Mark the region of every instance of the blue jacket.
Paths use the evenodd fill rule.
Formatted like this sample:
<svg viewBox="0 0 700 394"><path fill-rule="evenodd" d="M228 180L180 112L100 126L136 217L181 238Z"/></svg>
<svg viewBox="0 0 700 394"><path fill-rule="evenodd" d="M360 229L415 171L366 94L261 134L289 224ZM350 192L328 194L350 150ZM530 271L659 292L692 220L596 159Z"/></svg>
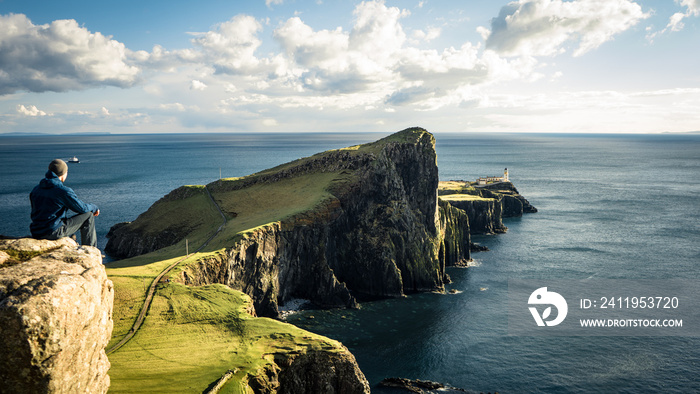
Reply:
<svg viewBox="0 0 700 394"><path fill-rule="evenodd" d="M72 189L65 186L58 176L51 171L48 171L45 176L30 194L31 208L31 217L32 221L30 228L33 237L40 238L50 235L54 231L63 225L63 219L67 218L67 211L70 210L80 214L88 212L96 212L99 208L93 204L87 204L81 201Z"/></svg>

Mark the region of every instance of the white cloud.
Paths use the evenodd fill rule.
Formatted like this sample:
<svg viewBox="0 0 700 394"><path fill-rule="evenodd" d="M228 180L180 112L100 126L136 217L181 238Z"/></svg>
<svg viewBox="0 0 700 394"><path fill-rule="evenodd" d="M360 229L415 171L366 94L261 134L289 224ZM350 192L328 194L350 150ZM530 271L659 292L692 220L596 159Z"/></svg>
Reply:
<svg viewBox="0 0 700 394"><path fill-rule="evenodd" d="M679 31L683 29L684 28L684 24L682 21L686 15L683 13L675 13L670 17L668 25L667 25L666 29L670 29L672 31Z"/></svg>
<svg viewBox="0 0 700 394"><path fill-rule="evenodd" d="M383 90L383 85L390 84L397 79L393 69L396 65L406 37L398 20L408 14L395 7L386 7L383 1L359 3L354 12L355 20L352 30L347 32L340 29L315 31L298 17L291 18L274 31L274 37L283 47L287 56L287 77L296 79L296 83L306 90L339 94Z"/></svg>
<svg viewBox="0 0 700 394"><path fill-rule="evenodd" d="M519 59L507 60L468 42L458 48L432 49L417 49L408 39L400 21L411 13L397 7L388 7L383 0L361 2L354 8L352 26L348 31L341 28L316 30L295 16L279 24L273 31L273 37L281 45L282 53L257 54L262 44L261 34L268 23L247 15L238 15L206 32L192 33L192 48L169 50L156 44L151 51L129 51L115 41L108 41L123 50L123 59L139 66L148 85L143 87L143 92L181 102L183 106L197 105L220 112L234 109L258 111L264 106L282 108L332 108L343 109L372 107L383 111L388 106L414 106L421 109L433 109L459 102L462 95L456 92L460 86L488 84L494 81L520 77L532 72L532 65ZM416 33L424 43L441 36L440 28L429 27ZM189 95L187 90L208 91L208 95Z"/></svg>
<svg viewBox="0 0 700 394"><path fill-rule="evenodd" d="M298 15L273 24L268 20L240 14L212 27L210 31L191 33L190 47L170 50L156 44L151 51L129 51L122 44L94 33L123 51L114 58L135 73L129 83L120 84L67 72L55 77L54 84L73 82L80 89L108 84L128 87L139 79L146 83L138 89L116 90L101 112L93 103L73 107L52 104L50 114L25 104L12 113L0 117L0 129L17 128L17 124L62 130L107 128L174 131L193 129L250 130L283 125L286 131L313 125L318 128L333 124L346 128L361 123L391 126L417 122L425 126L448 124L505 125L511 131L524 124L576 127L576 120L587 127L593 122L586 111L609 117L617 108L634 113L652 110L640 104L671 97L682 108L697 109L693 102L698 92L659 91L643 92L647 97L613 94L555 93L562 73L559 65L542 63L538 56L551 56L567 51L579 55L599 46L649 16L630 0L523 0L506 5L490 26L476 29L485 41L461 42L451 46L437 46L450 33L428 25L405 28L408 10L387 6L383 0L357 3L348 27L318 29ZM21 71L0 68L0 90L6 87ZM82 65L80 56L66 55L61 64ZM12 34L0 30L0 49L8 48L5 38ZM85 29L69 24L70 30L90 34ZM541 91L549 93L522 95L515 92ZM14 38L15 42L31 42L26 38ZM47 101L29 101L42 107ZM684 124L693 122L696 117L687 117ZM78 34L75 42L87 41ZM52 24L32 29L52 28ZM7 100L23 100L8 95ZM262 42L272 36L275 42ZM125 107L122 103L135 96ZM541 78L539 85L529 84ZM34 73L48 80L50 76Z"/></svg>
<svg viewBox="0 0 700 394"><path fill-rule="evenodd" d="M198 80L192 80L190 84L190 90L194 90L203 91L207 88L207 85L204 83Z"/></svg>
<svg viewBox="0 0 700 394"><path fill-rule="evenodd" d="M284 3L284 0L265 0L265 3L268 8L272 8L272 5L280 5Z"/></svg>
<svg viewBox="0 0 700 394"><path fill-rule="evenodd" d="M19 14L0 15L0 85L0 94L9 94L18 91L43 92L48 91L61 92L69 90L82 90L90 87L106 85L128 87L135 83L140 70L128 62L128 51L123 44L99 33L93 33L82 27L74 20L57 20L49 24L35 26L25 15Z"/></svg>
<svg viewBox="0 0 700 394"><path fill-rule="evenodd" d="M556 71L550 78L550 82L553 82L560 79L563 75L564 74L560 71Z"/></svg>
<svg viewBox="0 0 700 394"><path fill-rule="evenodd" d="M442 31L440 28L432 27L427 29L427 32L422 30L414 30L412 33L413 38L417 40L422 41L429 42L441 36Z"/></svg>
<svg viewBox="0 0 700 394"><path fill-rule="evenodd" d="M193 44L202 49L206 57L204 61L212 61L217 72L234 74L241 73L255 72L260 62L255 56L255 52L262 42L256 35L262 28L262 24L253 17L245 15L237 15L230 20L220 24L213 30L205 33L201 36L193 39ZM196 54L192 53L189 60L201 61ZM180 58L188 60L179 53Z"/></svg>
<svg viewBox="0 0 700 394"><path fill-rule="evenodd" d="M183 104L179 103L171 103L167 104L163 104L159 105L159 108L166 110L173 110L179 112L183 112L185 111L185 107Z"/></svg>
<svg viewBox="0 0 700 394"><path fill-rule="evenodd" d="M680 4L683 6L687 7L687 15L700 16L700 0L680 0Z"/></svg>
<svg viewBox="0 0 700 394"><path fill-rule="evenodd" d="M274 30L274 36L284 49L286 57L285 63L289 69L284 83L301 88L302 97L293 101L288 96L296 92L288 92L284 103L308 101L312 106L324 102L324 107L335 104L380 107L387 105L422 105L430 100L427 106L432 109L458 101L461 96L453 94L456 88L463 85L477 85L521 75L531 72L533 66L522 61L507 61L492 53L482 53L481 47L467 42L459 48L447 48L440 52L436 50L423 50L410 46L400 21L410 13L395 7L387 7L383 1L359 3L354 12L354 25L349 32L339 28L332 30L315 30L306 24L298 17L291 18ZM435 28L416 35L426 40L438 37L441 31ZM340 101L328 98L329 95L343 95ZM324 96L311 99L316 94ZM231 102L242 103L237 100Z"/></svg>
<svg viewBox="0 0 700 394"><path fill-rule="evenodd" d="M349 36L339 28L332 30L325 30L315 31L297 16L288 20L274 31L274 37L279 41L289 57L295 62L304 67L316 67L329 70L346 70L348 65L347 53L349 48Z"/></svg>
<svg viewBox="0 0 700 394"><path fill-rule="evenodd" d="M528 95L506 94L494 94L487 97L489 109L498 109L485 116L492 125L498 124L504 129L522 129L522 124L527 124L530 131L547 132L583 132L610 133L631 132L635 133L656 132L668 130L681 131L696 130L700 117L700 108L699 104L700 89L691 88L687 89L669 89L644 91L625 93L610 90L598 91L562 91L546 94L537 93ZM660 111L661 106L668 110Z"/></svg>
<svg viewBox="0 0 700 394"><path fill-rule="evenodd" d="M552 56L565 52L567 43L578 43L578 48L573 52L573 56L579 56L598 47L620 33L627 30L643 19L648 18L649 14L644 13L639 5L629 0L576 0L572 1L554 0L521 0L517 2L512 2L502 8L498 16L491 21L491 28L486 39L486 47L506 56ZM483 27L480 31L484 36L488 31Z"/></svg>
<svg viewBox="0 0 700 394"><path fill-rule="evenodd" d="M17 108L17 112L21 115L33 117L41 116L45 116L48 114L47 113L43 111L38 109L36 106L32 105L26 106L22 105L18 105Z"/></svg>
<svg viewBox="0 0 700 394"><path fill-rule="evenodd" d="M700 16L700 0L676 0L677 3L686 8L685 12L675 12L669 19L669 21L666 27L660 31L654 32L647 35L647 39L651 41L658 35L663 34L669 31L677 32L682 30L685 26L683 20L688 17L695 16Z"/></svg>

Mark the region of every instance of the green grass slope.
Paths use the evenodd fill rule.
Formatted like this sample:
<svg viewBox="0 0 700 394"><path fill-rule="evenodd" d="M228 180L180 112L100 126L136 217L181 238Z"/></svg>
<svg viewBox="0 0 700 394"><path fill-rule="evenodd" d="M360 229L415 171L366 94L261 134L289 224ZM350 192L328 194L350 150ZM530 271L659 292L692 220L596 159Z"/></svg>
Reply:
<svg viewBox="0 0 700 394"><path fill-rule="evenodd" d="M258 376L266 376L267 371L276 369L275 358L291 353L302 353L310 350L343 351L342 344L302 330L291 325L270 319L252 317L248 312L252 304L249 296L222 285L191 287L173 283L161 285L149 312L149 317L134 338L109 357L112 365L110 371L111 383L110 392L120 393L147 392L202 392L229 370L234 370L234 375L220 392L235 393L247 393L251 380Z"/></svg>

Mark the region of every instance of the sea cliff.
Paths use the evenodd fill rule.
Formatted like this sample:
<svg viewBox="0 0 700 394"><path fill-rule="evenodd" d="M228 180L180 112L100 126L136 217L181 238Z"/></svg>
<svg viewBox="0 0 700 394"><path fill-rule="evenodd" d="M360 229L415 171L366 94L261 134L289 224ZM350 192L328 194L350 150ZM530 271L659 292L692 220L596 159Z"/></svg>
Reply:
<svg viewBox="0 0 700 394"><path fill-rule="evenodd" d="M243 178L219 180L206 186L218 205L230 218L223 238L229 237L216 254L179 267L170 279L191 285L221 283L244 292L253 298L256 311L261 316L277 316L278 306L293 298L304 298L321 307L355 307L359 301L384 297L399 297L411 292L444 290L446 266L469 260L469 233L465 218L446 205L439 209L437 196L438 176L434 137L422 128L405 130L373 143L325 152ZM134 251L145 252L144 245L162 245L158 242L142 242L143 238L159 233L158 229L143 231L157 221L157 215L147 212L132 223L116 225L109 239L108 252L129 257ZM170 205L187 206L186 201L201 198L201 194L177 191L158 202L149 211L167 212ZM299 198L296 211L288 211L287 200L296 198L292 193L309 195ZM168 221L167 237L188 224Z"/></svg>
<svg viewBox="0 0 700 394"><path fill-rule="evenodd" d="M464 211L469 218L470 234L497 234L506 232L507 228L503 223L502 218L521 216L525 213L534 213L538 210L528 202L518 191L512 183L508 181L491 183L480 187L466 181L448 181L439 183L438 192L440 200L447 202L453 206Z"/></svg>

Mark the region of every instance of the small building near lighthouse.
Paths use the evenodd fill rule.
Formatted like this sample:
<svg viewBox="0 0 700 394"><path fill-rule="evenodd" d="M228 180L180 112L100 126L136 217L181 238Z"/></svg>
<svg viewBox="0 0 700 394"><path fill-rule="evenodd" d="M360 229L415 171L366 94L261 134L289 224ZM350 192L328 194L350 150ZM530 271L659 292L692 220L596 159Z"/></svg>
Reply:
<svg viewBox="0 0 700 394"><path fill-rule="evenodd" d="M489 183L502 182L509 182L509 173L507 167L506 169L505 167L503 176L495 176L481 177L477 179L477 182L478 186L483 186Z"/></svg>

